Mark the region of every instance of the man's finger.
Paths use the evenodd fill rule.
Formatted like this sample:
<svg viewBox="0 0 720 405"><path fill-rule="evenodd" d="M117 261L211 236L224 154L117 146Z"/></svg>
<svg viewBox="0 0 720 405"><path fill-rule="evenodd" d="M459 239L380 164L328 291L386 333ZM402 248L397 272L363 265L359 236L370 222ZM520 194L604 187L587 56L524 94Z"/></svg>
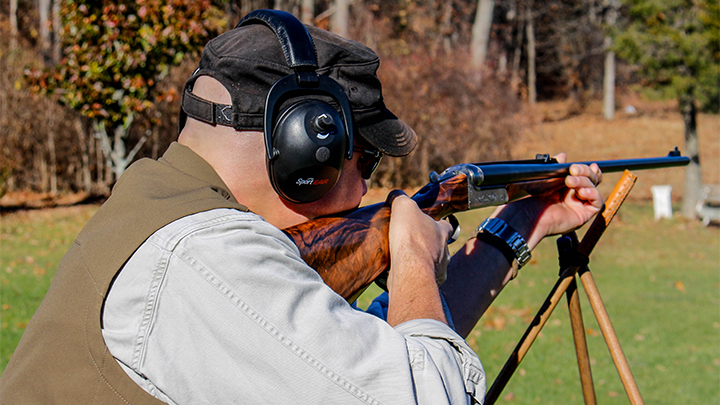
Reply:
<svg viewBox="0 0 720 405"><path fill-rule="evenodd" d="M565 182L566 186L573 189L588 188L595 188L595 184L592 178L585 176L568 176Z"/></svg>
<svg viewBox="0 0 720 405"><path fill-rule="evenodd" d="M585 177L589 179L593 184L593 186L599 184L601 177L601 172L599 168L596 164L592 164L597 168L597 171L592 169L590 166L578 164L573 164L570 168L570 175L577 177Z"/></svg>
<svg viewBox="0 0 720 405"><path fill-rule="evenodd" d="M597 182L596 180L595 185L599 185L602 181L603 175L602 171L596 163L592 163L590 166L591 170L596 174Z"/></svg>
<svg viewBox="0 0 720 405"><path fill-rule="evenodd" d="M598 188L592 188L586 187L584 188L580 188L576 190L576 197L580 200L585 202L589 202L589 203L597 208L601 208L603 204L602 197L597 189Z"/></svg>

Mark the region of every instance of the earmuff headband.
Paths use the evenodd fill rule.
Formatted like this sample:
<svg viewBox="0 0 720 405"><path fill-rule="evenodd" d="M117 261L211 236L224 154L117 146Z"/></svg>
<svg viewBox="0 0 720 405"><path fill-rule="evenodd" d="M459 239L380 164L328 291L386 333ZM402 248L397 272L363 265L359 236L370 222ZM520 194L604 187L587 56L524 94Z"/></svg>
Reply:
<svg viewBox="0 0 720 405"><path fill-rule="evenodd" d="M279 10L256 10L246 15L237 25L236 28L247 25L254 24L263 24L273 30L279 40L289 67L298 70L315 72L318 68L316 51L311 36L303 24L293 15L287 12Z"/></svg>

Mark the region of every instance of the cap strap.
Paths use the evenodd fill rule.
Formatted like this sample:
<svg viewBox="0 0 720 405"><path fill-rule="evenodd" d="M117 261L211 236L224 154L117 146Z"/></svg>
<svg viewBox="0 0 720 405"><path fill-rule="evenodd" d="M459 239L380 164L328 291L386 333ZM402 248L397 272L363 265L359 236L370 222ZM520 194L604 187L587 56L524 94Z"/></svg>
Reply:
<svg viewBox="0 0 720 405"><path fill-rule="evenodd" d="M188 87L183 92L182 106L182 110L189 116L209 124L214 125L218 124L228 126L233 126L233 110L232 105L219 104L208 101L197 96L192 93Z"/></svg>

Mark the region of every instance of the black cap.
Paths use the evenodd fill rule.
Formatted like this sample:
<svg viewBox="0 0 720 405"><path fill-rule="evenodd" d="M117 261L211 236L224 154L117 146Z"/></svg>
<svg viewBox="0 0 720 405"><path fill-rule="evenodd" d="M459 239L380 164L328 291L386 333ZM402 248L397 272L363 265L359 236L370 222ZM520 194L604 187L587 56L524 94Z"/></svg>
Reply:
<svg viewBox="0 0 720 405"><path fill-rule="evenodd" d="M182 109L180 115L180 128L184 125L187 115L209 122L228 125L229 120L237 130L263 130L264 111L267 94L276 81L295 72L288 65L280 43L272 30L262 25L253 24L233 29L209 41L204 50L197 70L186 83ZM379 65L379 58L371 49L357 42L348 40L308 24L307 29L314 43L318 62L317 74L328 76L338 83L348 97L355 125L355 134L384 153L391 156L403 156L409 154L417 144L417 136L413 130L386 108L383 101L381 83L376 73ZM202 75L211 76L223 84L232 97L232 118L223 111L202 111L198 113L197 104L192 101L199 99L191 93L195 80ZM333 100L325 100L334 105Z"/></svg>

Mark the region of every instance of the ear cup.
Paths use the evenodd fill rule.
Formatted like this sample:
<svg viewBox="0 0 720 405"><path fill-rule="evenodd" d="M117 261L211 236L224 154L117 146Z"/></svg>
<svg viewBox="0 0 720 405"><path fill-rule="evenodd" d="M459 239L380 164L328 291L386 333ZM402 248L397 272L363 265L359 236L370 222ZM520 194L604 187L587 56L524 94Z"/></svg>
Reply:
<svg viewBox="0 0 720 405"><path fill-rule="evenodd" d="M345 158L352 159L353 129L352 110L347 96L341 86L328 76L318 75L317 55L311 35L301 21L289 13L277 10L256 10L245 16L236 27L252 24L262 24L273 30L279 41L289 67L294 70L294 74L283 77L273 84L266 98L264 120L264 130L269 178L274 189L282 198L295 203L305 203L318 200L333 188L340 174ZM282 103L294 97L310 97L314 96L329 97L340 106L341 114L325 102L318 99L299 102L281 112L279 110Z"/></svg>
<svg viewBox="0 0 720 405"><path fill-rule="evenodd" d="M273 128L272 137L273 158L268 160L268 171L271 182L275 190L282 198L295 203L306 203L318 200L333 188L340 174L348 148L346 130L342 117L332 106L325 102L317 100L307 100L293 104L282 113Z"/></svg>

